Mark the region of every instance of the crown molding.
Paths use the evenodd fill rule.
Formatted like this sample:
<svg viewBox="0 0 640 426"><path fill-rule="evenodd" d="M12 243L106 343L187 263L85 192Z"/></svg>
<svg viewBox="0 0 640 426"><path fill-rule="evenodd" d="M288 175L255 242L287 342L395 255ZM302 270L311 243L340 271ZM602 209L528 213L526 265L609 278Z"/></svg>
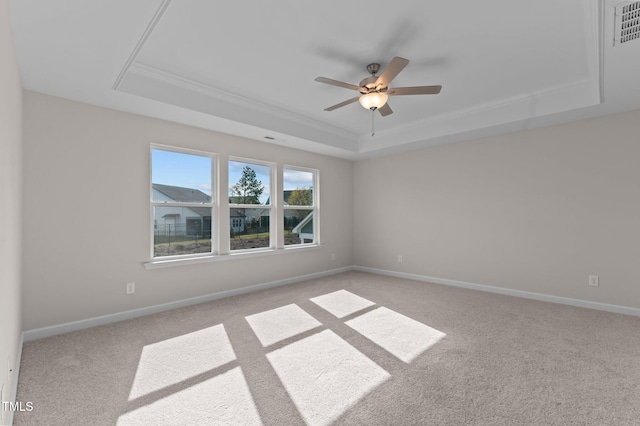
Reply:
<svg viewBox="0 0 640 426"><path fill-rule="evenodd" d="M156 12L147 26L128 58L116 79L112 87L112 90L117 90L130 68L134 63L139 53L146 43L148 39L155 29L158 23L173 0L162 0Z"/></svg>
<svg viewBox="0 0 640 426"><path fill-rule="evenodd" d="M591 0L582 10L584 24L584 44L586 61L583 78L565 84L463 108L376 132L375 138L367 133L358 134L343 128L336 127L290 110L272 104L268 101L182 76L139 61L138 56L173 0L162 0L156 12L138 41L113 85L113 89L164 103L218 117L251 127L252 138L262 139L265 133L276 132L281 142L289 137L346 151L355 155L366 154L411 144L428 146L464 135L471 138L475 134L481 134L490 128L517 122L523 128L545 124L544 117L596 105L603 102L603 0Z"/></svg>
<svg viewBox="0 0 640 426"><path fill-rule="evenodd" d="M357 134L331 126L252 98L168 72L148 65L135 62L131 65L117 90L231 120L293 137L322 143L352 152L357 152Z"/></svg>
<svg viewBox="0 0 640 426"><path fill-rule="evenodd" d="M426 146L435 144L430 142L439 140L438 144L448 137L461 134L471 134L477 129L479 134L485 129L512 123L519 123L525 128L537 122L544 124L544 117L556 114L598 105L604 102L603 32L602 5L601 0L592 0L584 9L584 19L585 25L584 44L586 56L586 64L584 77L568 83L545 88L531 93L526 93L433 116L408 124L377 132L375 138L360 134L358 141L358 153L366 153L421 141Z"/></svg>

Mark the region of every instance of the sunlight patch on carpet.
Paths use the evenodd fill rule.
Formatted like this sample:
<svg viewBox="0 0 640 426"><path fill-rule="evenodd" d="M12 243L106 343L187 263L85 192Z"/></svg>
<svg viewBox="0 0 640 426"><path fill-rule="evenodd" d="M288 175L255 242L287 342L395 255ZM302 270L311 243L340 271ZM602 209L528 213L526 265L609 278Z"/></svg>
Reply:
<svg viewBox="0 0 640 426"><path fill-rule="evenodd" d="M346 322L345 324L380 346L404 362L409 363L444 337L446 334L385 307L380 307Z"/></svg>
<svg viewBox="0 0 640 426"><path fill-rule="evenodd" d="M178 425L262 425L261 420L244 376L240 367L235 367L229 371L180 391L173 393L169 396L134 410L119 417L116 426Z"/></svg>
<svg viewBox="0 0 640 426"><path fill-rule="evenodd" d="M330 293L309 299L338 318L342 318L366 308L375 305L375 303L345 290L340 290Z"/></svg>
<svg viewBox="0 0 640 426"><path fill-rule="evenodd" d="M142 351L129 397L131 400L185 380L235 360L236 357L223 325L218 325L145 346Z"/></svg>
<svg viewBox="0 0 640 426"><path fill-rule="evenodd" d="M322 324L298 306L294 304L290 304L285 306L256 314L245 317L245 318L264 347L313 329L322 325Z"/></svg>
<svg viewBox="0 0 640 426"><path fill-rule="evenodd" d="M330 330L325 330L267 354L268 359L303 418L310 425L327 425L334 421L349 408L390 377L386 371Z"/></svg>

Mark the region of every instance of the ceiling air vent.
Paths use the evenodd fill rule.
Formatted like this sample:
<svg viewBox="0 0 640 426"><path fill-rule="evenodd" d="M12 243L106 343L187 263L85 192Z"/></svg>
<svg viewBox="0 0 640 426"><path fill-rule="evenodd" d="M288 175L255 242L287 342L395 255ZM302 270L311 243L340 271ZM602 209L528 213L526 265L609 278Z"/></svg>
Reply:
<svg viewBox="0 0 640 426"><path fill-rule="evenodd" d="M615 30L614 45L628 42L634 40L640 39L640 1L634 2L624 2L616 6L615 21Z"/></svg>

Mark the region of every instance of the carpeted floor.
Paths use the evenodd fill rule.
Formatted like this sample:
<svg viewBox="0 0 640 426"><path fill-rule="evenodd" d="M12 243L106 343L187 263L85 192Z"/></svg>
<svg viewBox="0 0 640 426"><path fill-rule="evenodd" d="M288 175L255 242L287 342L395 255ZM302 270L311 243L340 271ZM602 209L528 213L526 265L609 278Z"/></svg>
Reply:
<svg viewBox="0 0 640 426"><path fill-rule="evenodd" d="M23 347L17 400L33 402L33 412L15 412L15 425L209 425L226 424L307 425L640 425L640 318L358 272L350 272L30 342Z"/></svg>

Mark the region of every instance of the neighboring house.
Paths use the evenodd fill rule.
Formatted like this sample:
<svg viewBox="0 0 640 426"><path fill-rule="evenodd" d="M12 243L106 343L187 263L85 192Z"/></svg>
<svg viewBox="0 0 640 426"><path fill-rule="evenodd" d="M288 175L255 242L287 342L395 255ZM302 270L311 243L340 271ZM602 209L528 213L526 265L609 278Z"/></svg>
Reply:
<svg viewBox="0 0 640 426"><path fill-rule="evenodd" d="M186 236L197 236L210 239L211 233L211 209L206 207L162 206L156 210L154 221L154 229L160 234ZM152 183L153 200L157 202L168 201L196 203L209 203L212 197L196 189ZM257 204L255 209L230 207L230 227L234 233L243 233L257 221L259 222L261 227L268 227L269 221L268 210ZM313 241L313 212L300 220L298 215L299 211L285 209L285 222L294 227L292 232L298 234L302 243ZM290 205L287 202L293 191L284 191L284 206ZM229 197L229 203L239 202L238 197Z"/></svg>
<svg viewBox="0 0 640 426"><path fill-rule="evenodd" d="M296 210L290 210L286 209L286 206L289 206L289 200L292 194L296 190L283 190L283 204L285 208L284 213L284 218L285 226L288 230L291 227L295 227L300 223ZM270 200L269 198L266 203L269 204Z"/></svg>
<svg viewBox="0 0 640 426"><path fill-rule="evenodd" d="M238 208L230 207L230 226L234 233L241 233L246 232L250 227L254 232L256 224L261 231L262 232L269 229L269 209L261 208L257 204L255 209L243 208Z"/></svg>
<svg viewBox="0 0 640 426"><path fill-rule="evenodd" d="M255 208L236 208L232 206L230 208L230 225L232 230L236 233L241 233L246 231L246 227L250 227L257 222L261 228L268 228L269 220L269 209L265 209L262 204L255 204ZM229 196L229 204L242 204L242 197L236 196Z"/></svg>
<svg viewBox="0 0 640 426"><path fill-rule="evenodd" d="M157 208L154 219L154 229L161 234L199 236L205 238L211 238L211 208L205 207L161 206L161 208ZM211 197L201 191L194 189L153 183L152 186L153 193L151 198L155 201L170 201L183 202L206 203L211 202Z"/></svg>
<svg viewBox="0 0 640 426"><path fill-rule="evenodd" d="M245 209L231 208L230 211L230 226L234 233L241 233L245 231L245 225L247 219L245 215Z"/></svg>
<svg viewBox="0 0 640 426"><path fill-rule="evenodd" d="M307 242L313 243L314 239L313 222L313 211L304 218L293 228L292 233L297 234L300 239L302 244L304 244Z"/></svg>

